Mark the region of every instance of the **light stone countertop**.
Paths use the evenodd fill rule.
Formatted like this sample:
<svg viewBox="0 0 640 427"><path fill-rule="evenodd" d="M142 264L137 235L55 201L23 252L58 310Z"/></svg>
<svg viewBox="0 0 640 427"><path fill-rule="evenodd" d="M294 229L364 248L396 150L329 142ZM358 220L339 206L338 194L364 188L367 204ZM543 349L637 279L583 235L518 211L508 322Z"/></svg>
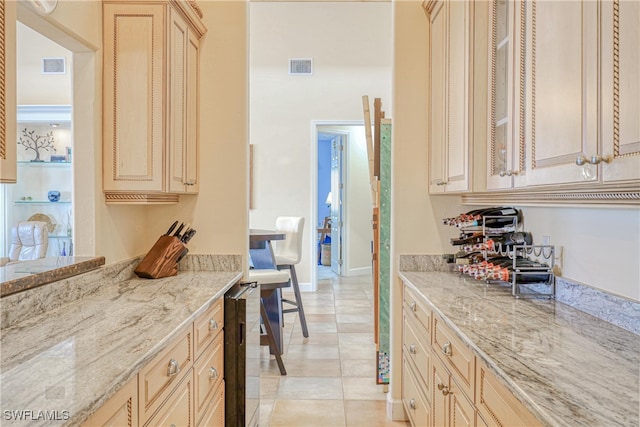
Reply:
<svg viewBox="0 0 640 427"><path fill-rule="evenodd" d="M181 271L174 277L153 280L133 278L104 285L92 293L77 300L24 320L1 330L0 345L1 352L0 373L1 392L0 405L3 426L26 425L78 425L99 407L144 366L214 301L241 278L241 272L209 271ZM40 410L56 417L57 421L16 422L6 411L33 410L29 418L34 418Z"/></svg>
<svg viewBox="0 0 640 427"><path fill-rule="evenodd" d="M556 301L544 299L517 299L510 295L510 287L491 284L447 272L400 272L402 281L423 296L432 309L451 327L474 352L503 382L522 403L543 423L550 426L638 426L640 422L640 337L630 332Z"/></svg>

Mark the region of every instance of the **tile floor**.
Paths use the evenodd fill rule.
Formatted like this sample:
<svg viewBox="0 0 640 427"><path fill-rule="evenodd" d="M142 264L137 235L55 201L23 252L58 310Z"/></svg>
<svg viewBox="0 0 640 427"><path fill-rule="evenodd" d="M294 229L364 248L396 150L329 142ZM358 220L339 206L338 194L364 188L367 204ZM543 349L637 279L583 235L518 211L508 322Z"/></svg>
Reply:
<svg viewBox="0 0 640 427"><path fill-rule="evenodd" d="M335 276L325 267L320 267L317 293L303 292L303 302L310 336L306 340L302 335L301 328L296 313L285 314L284 327L284 361L287 371L287 376L281 376L274 358L269 355L268 347L261 347L261 393L260 426L318 426L327 427L350 426L387 426L406 427L409 423L389 421L386 416L386 396L382 385L376 385L376 353L373 335L372 280L370 276L343 278ZM293 299L293 293L288 288L284 293L285 297Z"/></svg>

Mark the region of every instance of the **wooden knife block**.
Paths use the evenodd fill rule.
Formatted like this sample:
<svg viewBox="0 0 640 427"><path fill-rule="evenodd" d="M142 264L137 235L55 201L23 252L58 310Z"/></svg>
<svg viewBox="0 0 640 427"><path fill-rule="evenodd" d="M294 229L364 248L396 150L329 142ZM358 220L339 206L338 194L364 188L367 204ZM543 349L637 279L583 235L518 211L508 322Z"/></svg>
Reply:
<svg viewBox="0 0 640 427"><path fill-rule="evenodd" d="M155 279L177 275L178 267L178 261L189 251L186 247L177 237L173 236L162 235L143 259L134 271L138 277Z"/></svg>

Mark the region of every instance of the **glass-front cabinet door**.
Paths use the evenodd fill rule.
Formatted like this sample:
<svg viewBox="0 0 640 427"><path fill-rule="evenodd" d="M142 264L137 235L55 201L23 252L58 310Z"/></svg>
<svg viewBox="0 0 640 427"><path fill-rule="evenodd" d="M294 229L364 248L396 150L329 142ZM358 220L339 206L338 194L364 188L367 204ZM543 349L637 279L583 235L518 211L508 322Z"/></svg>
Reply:
<svg viewBox="0 0 640 427"><path fill-rule="evenodd" d="M524 140L522 136L523 104L521 93L523 62L521 47L522 36L520 31L523 25L522 21L521 2L506 0L493 0L490 7L489 80L489 136L487 186L489 190L511 188L518 185L524 174Z"/></svg>

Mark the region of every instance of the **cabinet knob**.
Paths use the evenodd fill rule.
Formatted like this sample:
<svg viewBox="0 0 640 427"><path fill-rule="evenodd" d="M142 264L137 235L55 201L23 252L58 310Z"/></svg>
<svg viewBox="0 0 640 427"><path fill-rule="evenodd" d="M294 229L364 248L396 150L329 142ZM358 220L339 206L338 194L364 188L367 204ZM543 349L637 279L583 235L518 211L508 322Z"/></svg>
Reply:
<svg viewBox="0 0 640 427"><path fill-rule="evenodd" d="M412 344L409 346L409 350L411 354L416 354L416 349L414 344Z"/></svg>
<svg viewBox="0 0 640 427"><path fill-rule="evenodd" d="M439 390L443 393L442 394L446 396L446 395L453 394L449 389L449 387L441 383L440 382L437 386L438 390Z"/></svg>
<svg viewBox="0 0 640 427"><path fill-rule="evenodd" d="M195 185L195 180L189 180L183 183L186 185L191 186Z"/></svg>
<svg viewBox="0 0 640 427"><path fill-rule="evenodd" d="M214 330L218 329L217 321L214 319L210 319L209 322L209 330Z"/></svg>
<svg viewBox="0 0 640 427"><path fill-rule="evenodd" d="M415 301L413 302L411 302L410 307L413 312L416 312L417 305Z"/></svg>
<svg viewBox="0 0 640 427"><path fill-rule="evenodd" d="M213 367L211 367L209 371L209 379L212 380L218 378L219 375L217 370Z"/></svg>
<svg viewBox="0 0 640 427"><path fill-rule="evenodd" d="M442 353L448 356L452 356L451 342L448 342L444 344L442 349Z"/></svg>
<svg viewBox="0 0 640 427"><path fill-rule="evenodd" d="M416 406L415 399L410 399L409 403L409 407L414 410L416 409Z"/></svg>
<svg viewBox="0 0 640 427"><path fill-rule="evenodd" d="M448 184L448 181L444 181L442 180L438 182L435 184L438 186L443 186Z"/></svg>
<svg viewBox="0 0 640 427"><path fill-rule="evenodd" d="M519 171L517 170L513 171L513 170L503 170L499 172L499 176L503 177L505 176L509 176L518 175L519 173Z"/></svg>
<svg viewBox="0 0 640 427"><path fill-rule="evenodd" d="M167 370L167 375L170 377L177 375L180 371L179 363L174 359L170 359Z"/></svg>
<svg viewBox="0 0 640 427"><path fill-rule="evenodd" d="M576 158L576 165L581 166L582 166L588 163L589 164L595 165L599 164L603 162L608 163L606 164L611 163L612 159L611 156L604 156L596 155L592 156L589 158L586 157L581 155Z"/></svg>

